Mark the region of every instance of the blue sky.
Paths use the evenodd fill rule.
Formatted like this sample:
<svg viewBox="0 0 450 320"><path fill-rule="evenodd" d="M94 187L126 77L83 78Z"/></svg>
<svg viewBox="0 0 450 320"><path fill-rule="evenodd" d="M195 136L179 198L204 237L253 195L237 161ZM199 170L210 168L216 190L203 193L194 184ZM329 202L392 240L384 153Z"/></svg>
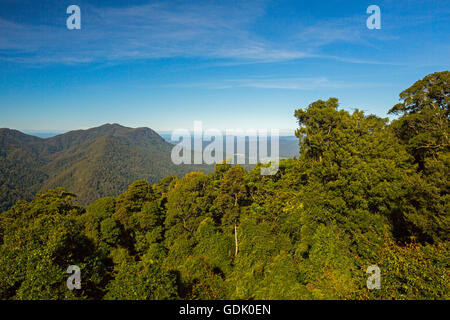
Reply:
<svg viewBox="0 0 450 320"><path fill-rule="evenodd" d="M194 119L202 121L205 128L274 128L285 130L297 128L293 111L318 99L339 98L342 108L349 110L356 108L384 117L391 106L398 102L398 94L417 80L430 73L450 69L450 8L447 1L393 1L288 1L212 0L190 1L34 1L0 0L0 126L27 131L63 131L96 126L106 123L119 123L130 127L146 126L162 132L180 128L192 129ZM81 9L81 30L67 30L66 25L66 7L76 3ZM373 3L381 8L381 30L370 30L366 27L367 7Z"/></svg>

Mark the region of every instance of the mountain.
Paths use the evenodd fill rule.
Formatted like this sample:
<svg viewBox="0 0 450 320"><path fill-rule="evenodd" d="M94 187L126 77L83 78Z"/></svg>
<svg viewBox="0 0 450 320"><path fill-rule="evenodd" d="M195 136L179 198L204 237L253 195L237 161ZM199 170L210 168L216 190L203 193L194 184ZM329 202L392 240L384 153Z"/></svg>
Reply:
<svg viewBox="0 0 450 320"><path fill-rule="evenodd" d="M211 167L205 166L182 165L178 166L172 163L170 156L173 145L167 142L154 131L148 128L130 128L115 124L106 124L102 126L86 130L77 130L45 139L25 134L19 131L10 129L0 129L0 211L6 210L18 200L30 200L38 191L61 186L78 195L78 201L82 204L86 204L100 197L117 195L125 191L129 184L138 179L144 179L154 183L171 174L181 175L194 170L209 171Z"/></svg>
<svg viewBox="0 0 450 320"><path fill-rule="evenodd" d="M117 195L124 192L133 181L143 179L152 184L169 175L182 175L191 171L211 172L214 166L208 165L174 165L170 157L174 143L168 136L162 137L150 128L130 128L115 124L106 124L99 127L83 130L77 130L46 138L29 135L13 129L0 129L0 212L9 208L18 200L30 200L37 192L57 187L63 187L77 195L80 204L85 205L101 197ZM294 137L280 137L280 157L289 158L298 155L298 139ZM245 164L245 169L252 169L254 165ZM248 151L248 138L245 146ZM205 147L210 142L203 142Z"/></svg>

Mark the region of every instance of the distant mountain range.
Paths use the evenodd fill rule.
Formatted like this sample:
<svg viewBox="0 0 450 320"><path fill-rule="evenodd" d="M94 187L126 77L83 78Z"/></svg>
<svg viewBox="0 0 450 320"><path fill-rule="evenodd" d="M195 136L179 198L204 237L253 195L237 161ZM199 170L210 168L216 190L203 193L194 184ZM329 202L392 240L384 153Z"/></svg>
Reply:
<svg viewBox="0 0 450 320"><path fill-rule="evenodd" d="M299 156L299 139L295 136L279 136L279 156L282 158L291 158ZM176 144L180 141L172 141L170 133L161 133L160 135L167 141L172 144ZM245 136L245 142L246 150L248 151L249 138ZM209 141L203 141L203 148L209 144ZM270 136L267 141L268 148L270 151ZM224 144L223 148L226 149L226 140L224 136L223 140ZM191 139L191 146L193 143ZM247 164L248 157L246 157ZM226 156L223 157L226 158ZM236 144L236 139L235 142Z"/></svg>
<svg viewBox="0 0 450 320"><path fill-rule="evenodd" d="M61 186L78 195L78 200L83 206L101 197L118 195L126 190L129 184L138 179L144 179L154 183L171 174L181 175L194 170L208 172L214 169L210 165L176 165L172 163L170 156L173 145L150 128L130 128L115 124L106 124L102 126L86 130L77 130L46 138L41 138L10 129L0 129L0 212L9 208L18 200L30 200L38 191ZM291 157L298 153L298 140L291 137L281 137L280 142L280 157Z"/></svg>

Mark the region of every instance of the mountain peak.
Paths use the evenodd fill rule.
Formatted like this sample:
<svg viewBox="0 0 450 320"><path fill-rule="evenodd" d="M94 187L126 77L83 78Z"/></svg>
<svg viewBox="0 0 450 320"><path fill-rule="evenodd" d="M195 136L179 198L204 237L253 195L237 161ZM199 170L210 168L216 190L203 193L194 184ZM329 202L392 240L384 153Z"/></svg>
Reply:
<svg viewBox="0 0 450 320"><path fill-rule="evenodd" d="M103 128L101 127L108 128L126 128L130 129L130 128L123 126L117 123L107 123L98 127L99 128Z"/></svg>
<svg viewBox="0 0 450 320"><path fill-rule="evenodd" d="M125 191L130 183L136 180L145 179L151 183L155 183L169 174L184 174L192 170L192 166L178 166L173 163L170 158L173 145L166 141L151 129L146 127L134 128L126 127L116 123L108 123L101 126L84 130L77 130L64 133L53 137L42 139L24 134L19 131L10 129L0 129L0 189L12 190L0 202L0 211L7 209L19 199L28 199L41 189L49 189L60 186L77 194L79 203L85 204L104 196L115 196ZM28 175L27 180L34 188L24 188L23 177L24 172ZM16 173L11 176L8 168L18 168Z"/></svg>

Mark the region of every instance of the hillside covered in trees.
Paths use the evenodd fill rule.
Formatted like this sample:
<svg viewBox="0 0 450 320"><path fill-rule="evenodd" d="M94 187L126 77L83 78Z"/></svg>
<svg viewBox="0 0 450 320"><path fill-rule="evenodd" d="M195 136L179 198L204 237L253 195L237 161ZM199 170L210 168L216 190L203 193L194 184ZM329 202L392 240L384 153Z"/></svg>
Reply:
<svg viewBox="0 0 450 320"><path fill-rule="evenodd" d="M115 124L106 124L99 127L83 130L72 131L49 138L44 139L25 134L17 130L5 129L0 129L0 212L8 209L19 200L31 200L37 192L57 187L63 187L69 191L77 194L79 203L85 205L101 197L108 196L115 196L125 191L130 183L138 179L145 179L151 183L155 183L166 176L173 174L184 174L193 170L211 170L201 165L196 166L190 165L177 166L172 163L170 156L173 145L167 142L150 128L130 128Z"/></svg>
<svg viewBox="0 0 450 320"><path fill-rule="evenodd" d="M296 134L302 138L299 158L281 160L279 172L273 176L260 175L260 165L248 172L240 165L217 164L213 173L191 172L180 178L176 175L169 175L153 185L144 180L134 181L122 195L98 199L85 208L77 204L75 195L58 188L39 193L31 202L20 201L9 210L0 214L0 299L325 299L450 299L450 244L449 170L450 166L449 133L450 71L429 74L400 94L401 102L389 110L399 117L392 122L357 110L352 113L339 109L338 99L319 100L294 112L300 126ZM66 286L66 269L70 264L81 267L82 289L70 291ZM368 290L366 268L375 264L381 269L381 290Z"/></svg>

